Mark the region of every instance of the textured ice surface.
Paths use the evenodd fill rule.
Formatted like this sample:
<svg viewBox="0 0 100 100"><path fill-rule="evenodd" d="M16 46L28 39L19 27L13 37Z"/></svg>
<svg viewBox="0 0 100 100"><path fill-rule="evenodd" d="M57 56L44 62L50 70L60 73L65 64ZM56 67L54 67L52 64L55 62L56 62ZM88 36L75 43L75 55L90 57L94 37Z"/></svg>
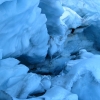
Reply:
<svg viewBox="0 0 100 100"><path fill-rule="evenodd" d="M85 0L79 0L81 1L77 0L62 0L63 4L64 5L68 7L76 12L83 18L83 24L84 26L88 26L89 27L85 29L84 33L88 39L88 40L93 41L94 41L94 47L98 49L99 51L100 49L100 44L99 46L100 42L99 38L100 36L100 34L99 36L100 32L100 26L99 28L100 24L100 19L99 15L100 17L100 13L99 9L100 11L100 7L99 4L100 6L100 1L96 0L92 1L94 0L87 0L89 1Z"/></svg>
<svg viewBox="0 0 100 100"><path fill-rule="evenodd" d="M47 26L48 32L50 35L58 35L65 34L65 31L63 30L65 30L63 25L61 25L60 18L60 17L63 13L63 10L60 0L47 0L49 1L45 0L40 0L40 2L39 7L42 8L42 13L46 14L47 20L47 24L46 22Z"/></svg>
<svg viewBox="0 0 100 100"><path fill-rule="evenodd" d="M47 27L48 33L50 36L49 47L48 54L51 58L52 56L53 55L58 52L61 52L63 47L63 45L67 36L68 33L66 33L67 28L62 22L60 19L60 18L62 15L64 11L63 6L62 8L61 1L59 0L40 0L40 2L39 6L42 10L42 13L46 15L47 21L46 23Z"/></svg>
<svg viewBox="0 0 100 100"><path fill-rule="evenodd" d="M66 25L69 29L71 28L75 28L79 27L82 23L82 19L76 12L65 6L63 6L64 12L63 14L60 18Z"/></svg>
<svg viewBox="0 0 100 100"><path fill-rule="evenodd" d="M99 30L100 30L99 24L100 26L99 16L100 2L98 1L88 0L90 1L82 0L41 0L1 0L0 3L0 62L0 99L4 100L4 99L8 98L10 100L51 100L98 100L100 99L100 94L99 96L100 90L100 55L95 55L89 52L82 48L89 50L93 49L93 40L95 47L100 48ZM42 63L37 64L35 72L43 72L43 74L46 72L52 74L52 76L46 75L40 75L33 73L29 73L29 68L22 64L17 60L13 58L8 57L17 57L23 55L23 58L25 58L32 63L40 62ZM41 62L46 58L47 52L51 60L49 61ZM70 58L72 59L67 63ZM82 32L84 29L84 35ZM66 47L63 49L64 45ZM53 75L58 75L54 77Z"/></svg>
<svg viewBox="0 0 100 100"><path fill-rule="evenodd" d="M100 7L99 4L100 6L100 1L94 0L95 1L89 0L90 1L84 0L79 0L81 1L77 0L62 0L63 4L64 5L65 5L70 8L79 13L81 16L85 16L89 15L96 14L100 13L99 11ZM76 7L76 5L77 5L77 6Z"/></svg>
<svg viewBox="0 0 100 100"><path fill-rule="evenodd" d="M19 64L19 61L13 58L6 58L8 59L4 59L0 60L0 77L2 80L0 82L0 98L3 100L7 100L6 98L8 98L8 100L12 100L12 99L15 100L43 100L45 98L47 100L78 100L76 94L72 94L71 92L67 90L63 87L59 86L51 86L51 81L49 76L44 76L38 75L34 73L28 73L28 69L29 70L26 66ZM34 95L37 93L45 93L41 96L35 97Z"/></svg>
<svg viewBox="0 0 100 100"><path fill-rule="evenodd" d="M39 75L31 73L28 73L28 69L29 70L26 66L19 64L18 65L19 61L18 60L11 58L6 59L0 60L0 77L2 80L0 82L0 90L2 90L9 94L10 96L23 99L26 99L30 93L34 92L38 87L40 85L41 77ZM5 76L4 74L5 72Z"/></svg>
<svg viewBox="0 0 100 100"><path fill-rule="evenodd" d="M100 90L100 72L99 74L100 70L100 55L94 55L91 53L84 50L79 51L81 52L80 59L75 60L71 60L66 67L65 71L64 71L60 74L59 75L52 78L51 83L52 81L52 86L60 86L66 88L68 90L72 91L72 93L74 93L78 95L79 100L99 100L100 96L99 94ZM76 98L72 99L73 100Z"/></svg>
<svg viewBox="0 0 100 100"><path fill-rule="evenodd" d="M0 21L0 49L2 49L2 56L3 58L11 56L12 57L16 57L22 55L22 54L27 55L27 57L33 58L33 61L32 58L30 62L35 62L34 58L35 60L36 58L38 63L38 58L40 58L39 61L41 62L45 57L47 53L48 48L48 44L47 46L49 36L48 35L45 23L46 22L46 18L45 15L41 14L41 10L42 9L38 8L39 0L29 0L31 1L25 0L8 0L4 0L0 1Z"/></svg>

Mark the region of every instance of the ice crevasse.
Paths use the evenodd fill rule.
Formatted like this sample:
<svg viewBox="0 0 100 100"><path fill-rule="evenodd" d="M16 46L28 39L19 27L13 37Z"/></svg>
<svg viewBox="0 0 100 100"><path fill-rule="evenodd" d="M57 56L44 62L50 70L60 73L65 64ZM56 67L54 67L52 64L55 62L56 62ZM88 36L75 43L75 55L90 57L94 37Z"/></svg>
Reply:
<svg viewBox="0 0 100 100"><path fill-rule="evenodd" d="M76 50L77 46L76 44L81 43L77 34L73 32L73 28L75 30L82 25L86 27L83 33L78 31L78 34L82 34L82 36L85 34L86 37L95 41L96 46L99 47L99 26L95 26L97 24L99 25L99 13L100 5L98 7L99 1L73 0L1 0L0 3L0 79L2 79L0 82L0 99L4 99L15 100L68 100L100 100L100 94L99 96L100 90L100 55L95 55L83 49L83 50L79 51L79 55L73 55L77 58L75 58L66 63L66 66L59 75L51 77L52 76L39 75L35 73L28 72L29 68L22 64L16 59L12 57L17 57L22 55L25 56L30 63L42 62L46 58L47 52L51 56L61 48L65 41L67 42L66 48L67 48L61 56L61 57L66 56L66 51L70 56L70 52L77 51L80 49ZM60 66L60 62L58 62L57 68ZM61 5L60 1L62 1L63 7ZM90 32L93 27L94 31ZM86 40L84 44L88 43ZM49 69L48 65L45 66ZM37 93L40 96L36 96ZM38 93L43 93L41 95ZM56 63L56 60L53 61ZM68 39L67 37L68 34ZM51 66L54 67L56 66Z"/></svg>

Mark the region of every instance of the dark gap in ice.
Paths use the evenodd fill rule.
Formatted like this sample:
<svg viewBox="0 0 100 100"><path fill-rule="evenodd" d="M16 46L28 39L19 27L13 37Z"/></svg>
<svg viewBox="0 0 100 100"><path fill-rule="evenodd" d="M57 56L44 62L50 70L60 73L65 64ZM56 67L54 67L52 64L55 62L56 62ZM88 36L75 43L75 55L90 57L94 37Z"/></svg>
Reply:
<svg viewBox="0 0 100 100"><path fill-rule="evenodd" d="M33 64L29 63L27 60L25 55L22 55L16 58L17 59L20 61L20 64L24 64L25 65L29 68L29 72L31 72L42 75L53 75L53 72L49 71L50 70L45 70L45 67L44 70L38 70L38 67L43 68L44 67L41 63ZM48 57L48 59L49 59L49 58ZM48 66L48 65L47 64L47 66Z"/></svg>
<svg viewBox="0 0 100 100"><path fill-rule="evenodd" d="M56 54L51 58L47 55L45 61L40 63L32 64L28 62L25 55L22 55L16 58L20 61L20 64L24 64L25 65L29 68L29 72L30 72L42 75L48 75L52 76L59 75L65 67L65 64L64 64L67 60L69 58L63 58L62 56L58 56L58 53ZM70 57L71 60L74 60L79 59L79 52L77 51L75 52L71 52Z"/></svg>
<svg viewBox="0 0 100 100"><path fill-rule="evenodd" d="M28 95L31 96L29 97L34 96L36 97L44 95L46 91L41 93L32 94Z"/></svg>
<svg viewBox="0 0 100 100"><path fill-rule="evenodd" d="M22 55L16 58L17 59L20 61L20 64L25 64L23 65L29 66L30 64L27 60L25 55Z"/></svg>
<svg viewBox="0 0 100 100"><path fill-rule="evenodd" d="M73 27L71 30L71 34L74 34L75 30Z"/></svg>

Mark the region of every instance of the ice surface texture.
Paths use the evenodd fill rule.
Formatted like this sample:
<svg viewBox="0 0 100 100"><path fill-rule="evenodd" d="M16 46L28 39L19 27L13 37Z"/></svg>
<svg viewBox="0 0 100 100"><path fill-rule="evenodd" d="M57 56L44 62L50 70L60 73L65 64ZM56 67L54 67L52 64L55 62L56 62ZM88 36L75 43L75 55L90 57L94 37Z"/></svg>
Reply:
<svg viewBox="0 0 100 100"><path fill-rule="evenodd" d="M87 0L89 1L85 0L79 0L81 1L77 0L62 0L63 5L64 5L70 8L79 14L83 19L83 25L85 25L89 27L85 29L84 33L87 37L89 40L94 41L94 47L96 47L99 51L100 49L100 44L99 46L100 42L100 38L99 40L100 34L100 30L99 32L100 28L100 16L99 18L100 14L100 1L96 0L92 1L94 0Z"/></svg>
<svg viewBox="0 0 100 100"><path fill-rule="evenodd" d="M29 69L25 66L21 64L19 64L19 61L13 58L6 58L8 59L4 59L0 60L0 79L1 77L0 86L0 99L3 100L44 100L42 99L49 100L78 100L78 98L76 94L73 94L69 91L64 88L65 87L57 86L51 87L51 81L49 76L44 76L38 75L34 73L28 73L28 71ZM41 93L41 92L45 93L41 96L37 96L39 97L33 96L37 93Z"/></svg>
<svg viewBox="0 0 100 100"><path fill-rule="evenodd" d="M47 19L46 18L44 14L41 14L41 10L42 9L38 8L39 0L29 0L31 1L25 0L4 0L0 1L0 49L2 49L2 57L5 58L10 56L15 57L19 56L23 54L28 56L29 57L33 58L33 61L30 62L34 62L34 60L35 58L37 62L38 60L41 62L45 57L47 53L48 47L48 45L47 45L49 37L47 31L45 23ZM39 58L41 59L37 59L38 58Z"/></svg>
<svg viewBox="0 0 100 100"><path fill-rule="evenodd" d="M48 32L49 36L50 34L49 46L48 55L52 58L53 55L57 52L61 52L62 46L65 40L65 38L68 36L64 33L66 33L66 26L62 24L61 20L60 19L60 18L62 15L64 11L62 5L61 6L61 1L59 0L40 0L40 2L39 6L42 10L42 13L46 15L47 20L46 24Z"/></svg>
<svg viewBox="0 0 100 100"><path fill-rule="evenodd" d="M50 35L58 35L65 34L65 32L63 26L62 24L61 26L60 17L63 13L64 11L61 4L60 0L40 0L40 2L39 7L42 8L42 13L46 14L47 20L47 24L46 22L47 26L48 32Z"/></svg>

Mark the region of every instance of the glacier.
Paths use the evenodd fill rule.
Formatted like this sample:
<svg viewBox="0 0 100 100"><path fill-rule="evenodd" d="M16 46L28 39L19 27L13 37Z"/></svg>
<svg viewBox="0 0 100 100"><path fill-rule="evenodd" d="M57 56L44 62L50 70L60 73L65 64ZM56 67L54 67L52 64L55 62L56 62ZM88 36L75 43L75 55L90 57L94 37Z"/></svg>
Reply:
<svg viewBox="0 0 100 100"><path fill-rule="evenodd" d="M100 98L100 66L100 41L99 37L100 37L99 33L100 29L99 24L100 26L100 17L99 19L100 13L100 1L94 0L88 0L90 1L84 0L48 0L0 0L0 80L0 100L99 100Z"/></svg>
<svg viewBox="0 0 100 100"><path fill-rule="evenodd" d="M0 24L0 38L1 42L0 44L0 48L2 51L2 56L3 58L12 57L17 57L21 55L26 55L27 59L29 56L29 60L31 58L35 59L29 62L33 63L36 62L43 61L47 53L48 47L48 43L49 35L48 35L45 23L47 19L46 19L45 15L41 14L41 10L42 9L38 8L39 0L33 1L34 0L29 1L31 2L22 0L21 1L15 0L11 0L9 1L3 0L0 5L0 19L1 17ZM39 61L38 60L34 61L38 58L40 58ZM42 51L41 48L44 48ZM36 17L39 16L39 18ZM40 21L41 23L41 24L39 23ZM38 28L37 26L38 24ZM8 41L10 42L7 42Z"/></svg>

